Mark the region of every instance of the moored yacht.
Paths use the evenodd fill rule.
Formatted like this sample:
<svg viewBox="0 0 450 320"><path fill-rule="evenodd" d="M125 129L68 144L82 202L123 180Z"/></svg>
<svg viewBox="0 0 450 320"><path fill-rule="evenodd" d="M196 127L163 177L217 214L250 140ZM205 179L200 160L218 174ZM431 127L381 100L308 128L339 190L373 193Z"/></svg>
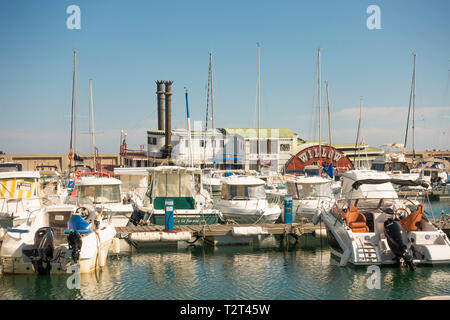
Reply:
<svg viewBox="0 0 450 320"><path fill-rule="evenodd" d="M159 225L165 225L165 206L166 200L173 200L173 207L174 225L185 225L214 224L218 223L221 218L220 212L213 208L213 202L208 192L203 189L201 169L196 168L173 166L158 166L160 167L137 168L126 168L116 169L115 171L125 183L131 200L136 207L139 217L133 216L134 223L149 223Z"/></svg>
<svg viewBox="0 0 450 320"><path fill-rule="evenodd" d="M34 274L45 275L71 272L88 273L104 266L106 261L108 251L115 235L115 229L110 223L110 215L104 211L96 212L70 205L51 205L42 210L34 212L32 219L26 221L14 228L9 228L4 238L0 253L0 258L3 274ZM68 269L72 266L77 268Z"/></svg>
<svg viewBox="0 0 450 320"><path fill-rule="evenodd" d="M332 254L339 259L341 265L351 264L357 266L377 265L406 264L413 270L417 264L435 265L440 264L450 264L450 243L446 234L430 222L426 214L423 204L416 205L408 200L399 199L391 183L391 179L386 173L370 170L353 170L342 174L343 182L340 199L336 201L331 210L321 212L319 218L326 224L329 242Z"/></svg>
<svg viewBox="0 0 450 320"><path fill-rule="evenodd" d="M121 181L118 179L110 177L109 174L100 172L86 172L82 173L78 173L75 178L75 189L71 196L68 199L68 203L89 208L91 210L98 209L107 210L111 215L111 222L116 227L123 227L127 225L133 212L133 208L131 204L123 203L121 195Z"/></svg>
<svg viewBox="0 0 450 320"><path fill-rule="evenodd" d="M237 223L245 224L264 223L274 223L279 217L281 213L281 209L277 204L268 202L264 188L265 181L252 176L234 175L223 179L222 184L222 193L220 198L215 200L215 207L221 211L226 220L231 220Z"/></svg>
<svg viewBox="0 0 450 320"><path fill-rule="evenodd" d="M332 189L332 180L318 176L296 176L298 177L288 179L287 182L289 194L293 195L293 221L299 221L303 218L312 219L320 210L329 210L334 203L334 197Z"/></svg>
<svg viewBox="0 0 450 320"><path fill-rule="evenodd" d="M0 172L0 241L8 227L15 227L22 224L27 221L31 220L35 212L42 210L42 202L39 189L40 175L38 171L11 171L7 172Z"/></svg>

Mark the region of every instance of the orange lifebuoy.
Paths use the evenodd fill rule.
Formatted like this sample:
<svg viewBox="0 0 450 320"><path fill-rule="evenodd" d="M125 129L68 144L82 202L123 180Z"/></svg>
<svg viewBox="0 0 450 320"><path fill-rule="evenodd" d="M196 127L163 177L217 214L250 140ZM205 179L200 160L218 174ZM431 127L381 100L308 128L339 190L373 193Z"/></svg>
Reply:
<svg viewBox="0 0 450 320"><path fill-rule="evenodd" d="M73 175L74 180L78 179L80 175L80 172L79 171L75 171L74 170Z"/></svg>

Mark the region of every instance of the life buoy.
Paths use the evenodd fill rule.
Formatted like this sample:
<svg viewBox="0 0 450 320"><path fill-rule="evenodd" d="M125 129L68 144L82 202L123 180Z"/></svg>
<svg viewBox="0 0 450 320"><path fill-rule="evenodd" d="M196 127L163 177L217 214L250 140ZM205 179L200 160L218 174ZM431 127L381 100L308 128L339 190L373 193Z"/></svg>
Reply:
<svg viewBox="0 0 450 320"><path fill-rule="evenodd" d="M80 174L80 172L78 171L74 171L73 174L73 179L76 180L79 178Z"/></svg>

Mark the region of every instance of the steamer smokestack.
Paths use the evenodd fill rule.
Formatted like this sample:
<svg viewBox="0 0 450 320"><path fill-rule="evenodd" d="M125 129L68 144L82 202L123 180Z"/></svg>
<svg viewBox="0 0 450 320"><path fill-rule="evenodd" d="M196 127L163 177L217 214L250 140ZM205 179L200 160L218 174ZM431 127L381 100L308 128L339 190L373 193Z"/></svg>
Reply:
<svg viewBox="0 0 450 320"><path fill-rule="evenodd" d="M171 90L173 81L166 81L164 82L165 86L165 116L166 120L165 125L165 146L166 156L167 158L171 158L172 145L171 136L172 132L171 119L171 98L172 92Z"/></svg>
<svg viewBox="0 0 450 320"><path fill-rule="evenodd" d="M158 130L165 130L164 121L164 113L163 106L164 94L163 87L164 81L156 81L157 87L157 100L158 108L157 106L158 116Z"/></svg>

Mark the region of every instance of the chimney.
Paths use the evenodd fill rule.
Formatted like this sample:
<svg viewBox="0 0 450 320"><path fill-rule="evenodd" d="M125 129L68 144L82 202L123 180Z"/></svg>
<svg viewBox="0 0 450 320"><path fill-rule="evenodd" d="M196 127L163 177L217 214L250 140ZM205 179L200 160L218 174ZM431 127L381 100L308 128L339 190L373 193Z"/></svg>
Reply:
<svg viewBox="0 0 450 320"><path fill-rule="evenodd" d="M166 81L164 82L165 86L165 116L166 120L165 125L165 148L166 156L167 158L171 158L172 145L171 136L172 132L171 123L171 99L172 91L171 93L172 85L173 81Z"/></svg>
<svg viewBox="0 0 450 320"><path fill-rule="evenodd" d="M164 123L163 103L164 95L163 87L164 81L156 81L157 87L157 98L158 110L157 108L158 114L158 130L165 130Z"/></svg>

